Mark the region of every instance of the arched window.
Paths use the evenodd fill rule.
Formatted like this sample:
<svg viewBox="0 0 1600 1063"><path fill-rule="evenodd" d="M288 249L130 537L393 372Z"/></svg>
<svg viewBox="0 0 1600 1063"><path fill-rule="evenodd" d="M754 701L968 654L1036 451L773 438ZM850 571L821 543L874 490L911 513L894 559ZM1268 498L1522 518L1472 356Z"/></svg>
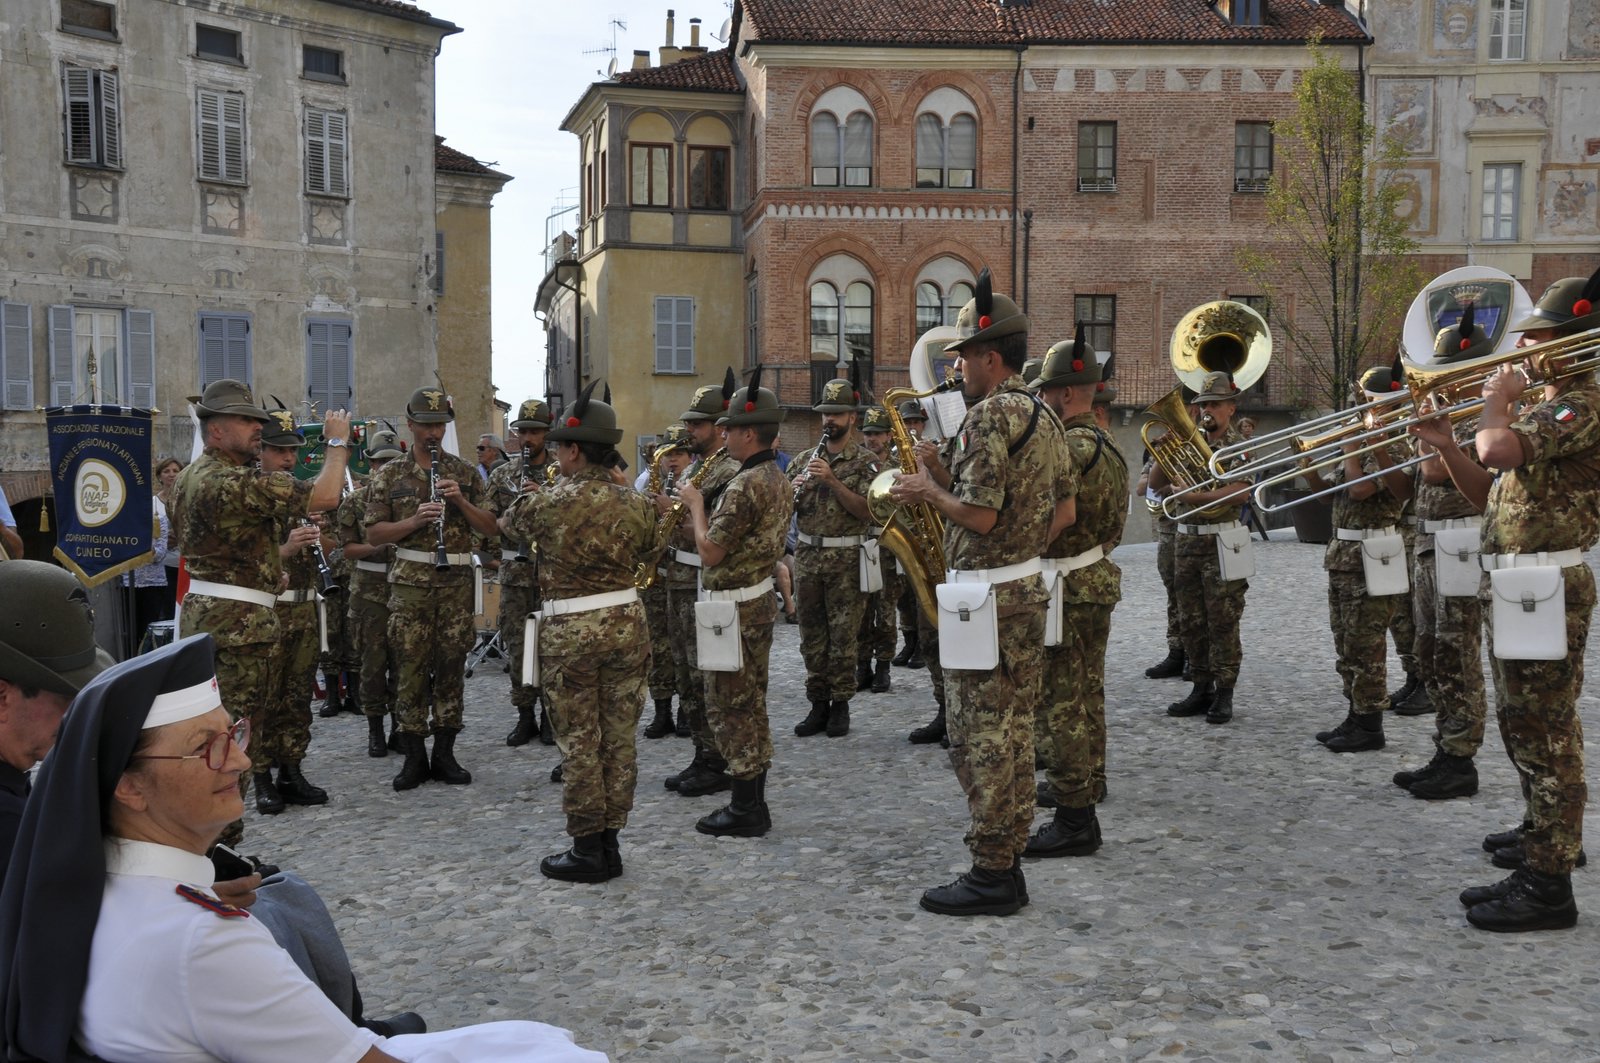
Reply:
<svg viewBox="0 0 1600 1063"><path fill-rule="evenodd" d="M949 282L943 288L936 280L926 279L916 285L915 322L915 335L919 336L937 326L955 323L961 309L973 296L972 285L964 281ZM951 263L964 271L964 268L947 259L940 263Z"/></svg>
<svg viewBox="0 0 1600 1063"><path fill-rule="evenodd" d="M872 185L874 121L870 106L863 95L849 86L835 86L822 94L814 104L810 123L811 185L823 187L863 187Z"/></svg>
<svg viewBox="0 0 1600 1063"><path fill-rule="evenodd" d="M923 188L975 188L977 157L977 133L976 108L971 99L957 89L946 86L933 90L919 105L915 128L916 186Z"/></svg>
<svg viewBox="0 0 1600 1063"><path fill-rule="evenodd" d="M813 402L820 401L821 391L826 382L838 376L847 376L852 362L859 368L863 385L870 387L873 374L874 337L874 294L872 286L864 280L849 281L841 287L829 280L818 280L810 286L809 306Z"/></svg>

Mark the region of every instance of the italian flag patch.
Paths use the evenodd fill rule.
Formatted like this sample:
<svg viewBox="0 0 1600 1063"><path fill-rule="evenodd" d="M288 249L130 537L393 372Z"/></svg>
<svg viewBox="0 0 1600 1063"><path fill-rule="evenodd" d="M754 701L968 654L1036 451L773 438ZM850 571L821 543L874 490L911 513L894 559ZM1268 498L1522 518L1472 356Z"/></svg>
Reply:
<svg viewBox="0 0 1600 1063"><path fill-rule="evenodd" d="M1576 411L1568 405L1564 403L1556 406L1554 413L1554 418L1557 423L1568 423L1576 419Z"/></svg>

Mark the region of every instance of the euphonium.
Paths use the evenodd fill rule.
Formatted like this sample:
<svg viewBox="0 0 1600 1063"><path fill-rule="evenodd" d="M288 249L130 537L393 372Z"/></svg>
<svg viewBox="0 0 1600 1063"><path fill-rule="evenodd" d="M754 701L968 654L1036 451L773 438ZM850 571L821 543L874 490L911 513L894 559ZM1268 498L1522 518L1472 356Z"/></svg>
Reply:
<svg viewBox="0 0 1600 1063"><path fill-rule="evenodd" d="M883 405L891 426L891 435L897 450L899 470L886 470L875 477L867 491L868 506L873 519L883 526L878 540L896 556L911 583L919 606L930 623L937 625L938 612L934 588L944 581L943 519L930 503L901 505L890 499L889 492L898 473L916 473L915 440L897 409L898 403L907 399L919 399L961 386L961 377L951 377L935 387L922 392L907 388L889 388L883 396Z"/></svg>
<svg viewBox="0 0 1600 1063"><path fill-rule="evenodd" d="M658 573L658 566L662 558L670 548L670 540L687 513L687 505L678 499L660 519L657 532L660 548L655 557L648 561L639 563L634 572L634 586L642 591L652 585ZM725 446L704 459L688 481L698 489L715 463L726 451Z"/></svg>

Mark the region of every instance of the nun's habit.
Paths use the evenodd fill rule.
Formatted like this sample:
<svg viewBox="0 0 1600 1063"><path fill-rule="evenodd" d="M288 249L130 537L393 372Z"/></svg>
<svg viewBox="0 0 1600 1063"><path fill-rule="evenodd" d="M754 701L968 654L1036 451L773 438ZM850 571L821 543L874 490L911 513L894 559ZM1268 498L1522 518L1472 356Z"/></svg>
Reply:
<svg viewBox="0 0 1600 1063"><path fill-rule="evenodd" d="M181 848L103 836L104 813L144 729L200 716L219 707L211 636L200 634L115 666L84 687L63 723L56 747L44 763L24 816L0 905L1 1059L59 1062L97 1059L120 1063L156 1058L234 1063L278 1063L289 1058L354 1063L373 1047L410 1063L605 1059L573 1045L567 1031L533 1022L496 1023L440 1033L384 1038L353 1025L295 965L256 918L215 900L210 860ZM210 771L200 762L185 761L183 770Z"/></svg>

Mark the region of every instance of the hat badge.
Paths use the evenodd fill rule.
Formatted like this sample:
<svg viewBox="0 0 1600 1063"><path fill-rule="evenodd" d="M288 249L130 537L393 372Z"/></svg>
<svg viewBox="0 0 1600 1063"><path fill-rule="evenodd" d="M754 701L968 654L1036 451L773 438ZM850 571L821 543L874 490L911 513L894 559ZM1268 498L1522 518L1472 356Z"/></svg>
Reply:
<svg viewBox="0 0 1600 1063"><path fill-rule="evenodd" d="M426 389L422 391L423 397L427 403L429 411L440 411L443 398L443 392L436 389Z"/></svg>

